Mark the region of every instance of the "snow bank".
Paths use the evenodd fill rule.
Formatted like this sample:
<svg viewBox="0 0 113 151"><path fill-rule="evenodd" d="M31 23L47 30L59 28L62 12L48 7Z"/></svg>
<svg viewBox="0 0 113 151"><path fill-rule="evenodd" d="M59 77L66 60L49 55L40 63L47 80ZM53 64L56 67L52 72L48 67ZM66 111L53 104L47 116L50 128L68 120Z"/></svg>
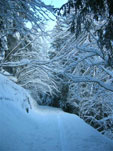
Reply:
<svg viewBox="0 0 113 151"><path fill-rule="evenodd" d="M30 96L26 91L25 89L19 86L13 82L11 81L6 77L0 74L0 101L11 101L15 103L13 104L18 104L17 106L19 107L20 106L25 109L28 110L30 110L32 108L32 104L33 100Z"/></svg>

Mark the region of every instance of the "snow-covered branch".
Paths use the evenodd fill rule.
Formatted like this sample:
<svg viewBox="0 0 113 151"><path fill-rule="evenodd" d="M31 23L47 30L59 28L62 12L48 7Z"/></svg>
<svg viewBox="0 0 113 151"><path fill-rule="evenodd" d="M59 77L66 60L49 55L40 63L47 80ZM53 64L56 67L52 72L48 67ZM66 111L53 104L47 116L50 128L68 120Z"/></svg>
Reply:
<svg viewBox="0 0 113 151"><path fill-rule="evenodd" d="M95 56L95 53L90 53L90 54L83 56L79 59L76 61L75 61L66 67L65 70L66 71L72 68L77 66L80 62L82 62L87 59L91 57Z"/></svg>
<svg viewBox="0 0 113 151"><path fill-rule="evenodd" d="M110 91L113 92L113 86L107 84L95 78L88 76L78 76L78 77L68 73L64 73L64 75L74 82L76 83L85 82L94 82L98 84L102 87L105 88L105 89Z"/></svg>
<svg viewBox="0 0 113 151"><path fill-rule="evenodd" d="M85 46L87 45L79 46L77 44L76 48L80 50L80 51L84 53L89 52L89 53L92 52L96 55L101 57L102 59L103 57L103 53L102 55L101 51L98 51L100 50L95 48L89 47Z"/></svg>
<svg viewBox="0 0 113 151"><path fill-rule="evenodd" d="M0 67L20 67L32 64L33 65L45 65L51 63L47 61L38 61L34 59L35 60L22 59L22 60L15 62L8 62L2 63L1 62Z"/></svg>
<svg viewBox="0 0 113 151"><path fill-rule="evenodd" d="M100 66L105 72L113 78L113 72L107 69L102 66Z"/></svg>

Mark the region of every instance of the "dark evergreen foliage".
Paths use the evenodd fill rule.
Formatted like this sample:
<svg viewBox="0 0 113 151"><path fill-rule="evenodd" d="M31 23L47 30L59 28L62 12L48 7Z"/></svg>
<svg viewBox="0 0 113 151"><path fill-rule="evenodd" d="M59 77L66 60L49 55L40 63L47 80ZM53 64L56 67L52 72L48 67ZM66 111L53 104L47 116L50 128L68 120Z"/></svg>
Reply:
<svg viewBox="0 0 113 151"><path fill-rule="evenodd" d="M98 29L94 28L93 29L95 34L94 36L98 37L97 40L98 47L100 48L103 53L103 58L107 56L106 55L107 53L108 64L106 65L113 67L113 0L72 0L74 1L70 0L65 4L58 10L57 8L58 13L61 14L65 15L69 13L73 14L74 17L73 18L71 28L70 27L71 32L75 32L76 36L76 38L85 30L89 33L91 32L92 28L92 24L95 22L101 22L102 25Z"/></svg>

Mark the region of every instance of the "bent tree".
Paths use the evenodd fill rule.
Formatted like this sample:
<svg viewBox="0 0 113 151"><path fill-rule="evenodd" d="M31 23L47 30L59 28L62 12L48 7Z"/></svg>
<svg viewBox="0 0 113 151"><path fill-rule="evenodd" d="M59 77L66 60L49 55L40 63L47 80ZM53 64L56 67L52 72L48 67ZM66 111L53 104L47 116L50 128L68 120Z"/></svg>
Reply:
<svg viewBox="0 0 113 151"><path fill-rule="evenodd" d="M47 62L47 51L45 48L47 45L46 38L47 34L45 31L45 21L49 19L50 19L49 14L53 12L53 7L48 5L46 5L41 1L43 0L14 0L0 0L0 68L1 72L5 74L6 72L4 71L8 71L9 73L17 78L16 82L21 85L25 88L29 90L32 95L36 100L40 102L40 100L39 96L48 92L52 94L52 89L56 88L55 87L55 83L52 77L52 72L50 72L50 67L45 61Z"/></svg>
<svg viewBox="0 0 113 151"><path fill-rule="evenodd" d="M103 133L112 137L113 135L113 128L112 130L113 122L112 118L113 116L113 29L113 1L105 0L91 0L93 1L87 0L67 0L69 1L60 8L61 9L55 9L59 16L57 20L57 25L54 29L55 38L54 39L52 45L55 51L52 52L54 61L56 59L56 65L60 66L60 70L63 75L68 79L69 88L67 101L75 107L71 110L81 117L86 121Z"/></svg>

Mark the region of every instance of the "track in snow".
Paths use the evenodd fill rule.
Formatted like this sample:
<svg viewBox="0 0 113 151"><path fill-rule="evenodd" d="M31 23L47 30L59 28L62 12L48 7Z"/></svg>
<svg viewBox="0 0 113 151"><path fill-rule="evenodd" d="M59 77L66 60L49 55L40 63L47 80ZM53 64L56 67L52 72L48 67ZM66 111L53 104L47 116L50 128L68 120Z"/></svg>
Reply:
<svg viewBox="0 0 113 151"><path fill-rule="evenodd" d="M82 120L78 117L72 114L70 114L66 113L59 109L48 107L37 107L39 108L33 110L29 113L26 113L15 105L14 104L13 102L4 101L0 101L0 151L113 151L113 142L103 136L94 129L88 125Z"/></svg>

